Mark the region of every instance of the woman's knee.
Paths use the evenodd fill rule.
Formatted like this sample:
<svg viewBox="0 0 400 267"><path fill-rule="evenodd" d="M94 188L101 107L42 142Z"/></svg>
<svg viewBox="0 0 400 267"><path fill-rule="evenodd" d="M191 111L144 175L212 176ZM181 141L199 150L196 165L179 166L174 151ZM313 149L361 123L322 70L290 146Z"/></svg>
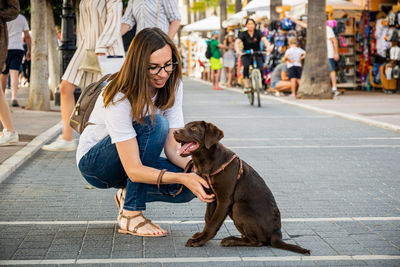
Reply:
<svg viewBox="0 0 400 267"><path fill-rule="evenodd" d="M167 119L163 116L158 114L156 114L153 119L152 121L150 117L146 117L145 119L146 123L151 131L155 131L157 135L165 136L165 139L168 134L169 130L169 123Z"/></svg>

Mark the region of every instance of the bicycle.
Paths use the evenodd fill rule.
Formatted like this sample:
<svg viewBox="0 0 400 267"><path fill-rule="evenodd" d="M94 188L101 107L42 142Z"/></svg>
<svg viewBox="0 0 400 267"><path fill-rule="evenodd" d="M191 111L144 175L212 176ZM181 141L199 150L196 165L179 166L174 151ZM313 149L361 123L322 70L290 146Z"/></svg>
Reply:
<svg viewBox="0 0 400 267"><path fill-rule="evenodd" d="M250 105L254 105L254 102L255 94L256 92L257 96L258 107L261 107L261 96L260 98L262 87L262 76L260 71L257 67L256 55L261 55L267 53L264 51L255 51L251 49L252 50L248 50L244 51L243 55L251 55L253 63L249 66L249 76L251 84L251 88L250 86L251 92L247 93L250 104Z"/></svg>

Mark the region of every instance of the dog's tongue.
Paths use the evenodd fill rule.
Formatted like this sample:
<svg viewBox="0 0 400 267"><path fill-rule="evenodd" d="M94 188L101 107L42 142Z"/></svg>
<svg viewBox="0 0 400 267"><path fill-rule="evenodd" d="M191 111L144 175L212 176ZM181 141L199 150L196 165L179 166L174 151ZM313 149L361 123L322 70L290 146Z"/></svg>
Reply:
<svg viewBox="0 0 400 267"><path fill-rule="evenodd" d="M178 155L181 155L191 151L190 148L191 150L192 146L195 146L195 143L193 142L189 142L191 143L185 143L185 144L181 146L177 152Z"/></svg>

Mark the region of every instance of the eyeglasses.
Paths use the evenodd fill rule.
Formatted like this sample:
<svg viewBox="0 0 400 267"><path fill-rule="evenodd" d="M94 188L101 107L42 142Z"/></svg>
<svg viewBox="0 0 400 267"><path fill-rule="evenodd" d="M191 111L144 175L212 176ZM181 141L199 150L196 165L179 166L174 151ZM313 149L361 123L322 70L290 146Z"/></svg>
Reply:
<svg viewBox="0 0 400 267"><path fill-rule="evenodd" d="M148 67L149 73L152 75L158 75L163 68L165 72L169 73L173 72L176 68L178 64L178 62L174 62L174 63L167 64L163 66L154 66Z"/></svg>

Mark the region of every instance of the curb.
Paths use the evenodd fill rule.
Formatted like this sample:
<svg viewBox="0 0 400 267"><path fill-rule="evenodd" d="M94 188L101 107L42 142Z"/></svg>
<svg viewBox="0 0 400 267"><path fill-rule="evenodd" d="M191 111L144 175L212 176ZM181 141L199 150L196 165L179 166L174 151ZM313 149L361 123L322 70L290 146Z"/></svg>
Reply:
<svg viewBox="0 0 400 267"><path fill-rule="evenodd" d="M261 95L261 99L262 98L295 106L299 107L320 113L331 115L342 118L359 122L372 126L396 132L400 132L400 125L396 125L365 118L361 116L343 113L331 110L316 107L302 103L298 103L280 98L278 98L266 95ZM211 85L211 83L197 78L187 77L189 79ZM223 86L220 86L227 90L238 93L242 93L240 89L231 88L227 88Z"/></svg>
<svg viewBox="0 0 400 267"><path fill-rule="evenodd" d="M58 134L60 134L62 127L62 121L59 122L36 137L24 147L2 163L0 166L0 184L5 180L18 168L24 163L32 157L43 145L52 139Z"/></svg>

